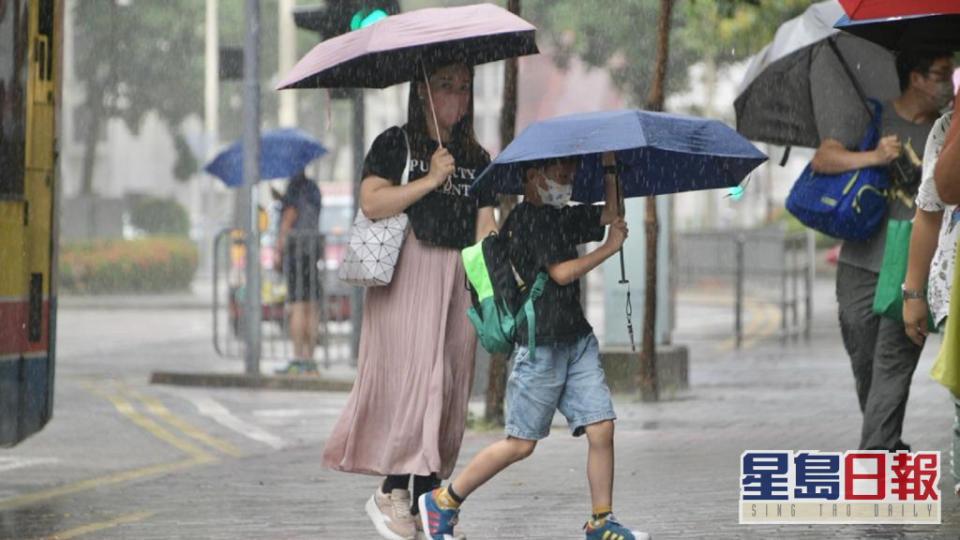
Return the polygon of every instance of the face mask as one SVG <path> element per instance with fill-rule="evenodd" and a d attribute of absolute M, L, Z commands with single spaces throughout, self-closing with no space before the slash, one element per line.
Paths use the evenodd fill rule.
<path fill-rule="evenodd" d="M 573 190 L 572 184 L 562 185 L 545 176 L 544 177 L 547 189 L 537 186 L 538 195 L 543 203 L 557 208 L 561 208 L 567 204 L 571 199 Z"/>
<path fill-rule="evenodd" d="M 954 97 L 954 89 L 951 81 L 944 81 L 937 83 L 936 92 L 930 97 L 938 110 L 943 109 L 947 106 Z"/>

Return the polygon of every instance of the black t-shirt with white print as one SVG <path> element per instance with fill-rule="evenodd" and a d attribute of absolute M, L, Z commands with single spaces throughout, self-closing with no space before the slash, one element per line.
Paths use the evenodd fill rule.
<path fill-rule="evenodd" d="M 513 208 L 500 234 L 507 234 L 509 254 L 515 269 L 525 284 L 532 285 L 538 272 L 546 270 L 547 266 L 575 259 L 579 256 L 577 246 L 588 242 L 603 240 L 605 229 L 600 221 L 603 205 L 582 205 L 568 206 L 558 209 L 547 205 L 537 206 L 526 201 Z M 580 302 L 580 284 L 578 279 L 563 287 L 549 278 L 542 294 L 534 303 L 536 319 L 535 337 L 538 345 L 560 342 L 571 342 L 587 335 L 593 331 L 583 312 Z M 517 329 L 516 338 L 517 342 L 525 345 L 528 341 L 527 326 L 525 322 Z"/>
<path fill-rule="evenodd" d="M 490 161 L 489 156 L 485 151 L 470 152 L 456 141 L 451 141 L 445 145 L 455 160 L 455 169 L 453 174 L 445 183 L 407 208 L 405 212 L 408 216 L 415 235 L 420 241 L 436 246 L 461 249 L 474 243 L 477 208 L 487 206 L 497 205 L 497 195 L 485 191 L 474 193 L 468 188 Z M 380 134 L 374 141 L 365 159 L 362 174 L 363 178 L 373 175 L 387 179 L 399 186 L 401 181 L 407 149 L 401 128 L 395 126 Z M 438 146 L 438 142 L 410 136 L 410 181 L 421 178 L 429 172 L 431 158 Z"/>

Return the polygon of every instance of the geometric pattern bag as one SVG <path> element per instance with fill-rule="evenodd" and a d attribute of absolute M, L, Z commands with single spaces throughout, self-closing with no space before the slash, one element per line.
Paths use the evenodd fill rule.
<path fill-rule="evenodd" d="M 408 214 L 401 212 L 391 217 L 375 220 L 368 219 L 359 208 L 350 231 L 348 242 L 344 249 L 341 263 L 338 272 L 338 277 L 349 284 L 364 287 L 388 285 L 392 279 L 406 233 L 408 222 Z M 410 144 L 405 131 L 401 128 L 407 148 L 405 165 L 400 185 L 405 185 L 409 179 Z"/>

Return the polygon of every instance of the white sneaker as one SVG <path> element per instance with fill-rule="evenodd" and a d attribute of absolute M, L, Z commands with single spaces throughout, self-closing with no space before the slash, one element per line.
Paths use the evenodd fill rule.
<path fill-rule="evenodd" d="M 415 520 L 410 513 L 411 501 L 410 491 L 401 489 L 393 489 L 389 495 L 383 493 L 379 487 L 366 503 L 365 510 L 379 533 L 382 537 L 391 540 L 414 540 L 417 532 L 415 525 Z"/>

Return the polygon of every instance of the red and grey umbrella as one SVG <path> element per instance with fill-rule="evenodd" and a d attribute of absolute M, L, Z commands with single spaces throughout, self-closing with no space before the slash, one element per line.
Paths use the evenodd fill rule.
<path fill-rule="evenodd" d="M 852 20 L 872 19 L 920 15 L 939 14 L 960 13 L 960 3 L 955 0 L 839 0 L 848 17 Z"/>

